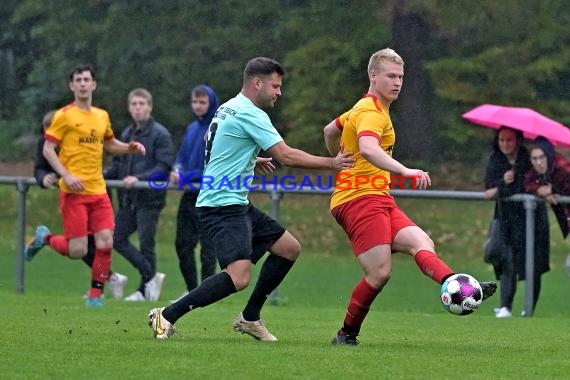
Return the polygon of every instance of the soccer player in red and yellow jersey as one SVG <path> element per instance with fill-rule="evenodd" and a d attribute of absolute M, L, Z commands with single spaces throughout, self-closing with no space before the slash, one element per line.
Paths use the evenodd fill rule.
<path fill-rule="evenodd" d="M 96 251 L 92 269 L 92 280 L 87 306 L 102 306 L 101 296 L 103 287 L 109 276 L 113 243 L 114 216 L 113 209 L 108 196 L 102 170 L 104 148 L 112 153 L 120 154 L 133 153 L 145 154 L 145 147 L 138 142 L 122 143 L 114 137 L 109 116 L 107 112 L 92 105 L 93 93 L 97 86 L 94 70 L 89 66 L 79 66 L 71 70 L 69 88 L 74 94 L 74 102 L 57 111 L 50 126 L 45 133 L 44 156 L 52 167 L 60 175 L 60 205 L 64 227 L 64 235 L 52 235 L 47 227 L 43 226 L 38 227 L 35 238 L 26 249 L 26 256 L 29 260 L 45 245 L 49 245 L 59 253 L 72 259 L 79 259 L 87 254 L 88 233 L 94 233 Z"/>
<path fill-rule="evenodd" d="M 440 284 L 455 272 L 435 254 L 434 243 L 424 231 L 412 222 L 396 204 L 389 192 L 390 177 L 391 173 L 414 179 L 417 188 L 424 189 L 432 183 L 427 172 L 407 167 L 391 157 L 396 137 L 389 113 L 390 104 L 397 99 L 402 87 L 404 75 L 404 61 L 393 49 L 386 48 L 373 54 L 369 60 L 368 73 L 370 83 L 368 93 L 349 110 L 327 125 L 324 130 L 326 146 L 331 154 L 335 155 L 342 149 L 354 152 L 355 166 L 338 173 L 336 187 L 331 199 L 331 213 L 347 233 L 358 261 L 364 271 L 364 277 L 355 287 L 349 302 L 343 326 L 333 339 L 332 344 L 356 345 L 361 326 L 373 301 L 389 280 L 392 269 L 391 253 L 399 251 L 412 255 L 422 272 Z M 483 298 L 487 298 L 495 292 L 497 284 L 482 282 Z"/>

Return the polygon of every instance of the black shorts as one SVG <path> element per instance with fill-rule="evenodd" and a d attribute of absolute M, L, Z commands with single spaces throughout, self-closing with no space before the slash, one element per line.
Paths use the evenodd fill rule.
<path fill-rule="evenodd" d="M 196 209 L 201 228 L 201 243 L 214 252 L 220 266 L 223 270 L 234 261 L 246 259 L 255 264 L 286 231 L 279 223 L 250 204 L 244 206 L 240 205 L 235 205 L 219 207 L 197 207 Z"/>

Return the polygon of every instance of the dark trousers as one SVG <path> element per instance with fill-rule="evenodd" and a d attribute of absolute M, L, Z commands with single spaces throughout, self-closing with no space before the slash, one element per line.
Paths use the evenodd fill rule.
<path fill-rule="evenodd" d="M 516 292 L 518 279 L 518 273 L 516 269 L 516 259 L 513 254 L 513 250 L 512 246 L 504 256 L 502 264 L 502 273 L 500 277 L 501 283 L 501 307 L 506 307 L 511 310 Z M 541 274 L 535 267 L 533 282 L 533 310 L 535 309 L 540 295 L 541 285 Z M 524 252 L 519 251 L 518 254 L 523 256 Z"/>
<path fill-rule="evenodd" d="M 156 272 L 156 260 L 155 239 L 157 228 L 158 220 L 162 207 L 140 207 L 142 206 L 132 207 L 128 204 L 118 210 L 115 220 L 114 243 L 114 249 L 124 257 L 135 267 L 136 267 L 141 275 L 141 283 L 138 290 L 144 289 L 144 284 L 152 279 Z M 140 249 L 137 249 L 130 241 L 130 236 L 136 232 L 138 234 Z"/>
<path fill-rule="evenodd" d="M 179 261 L 180 269 L 186 284 L 187 290 L 190 291 L 198 286 L 197 268 L 194 251 L 200 239 L 200 228 L 195 206 L 197 201 L 198 193 L 186 191 L 183 195 L 180 201 L 177 217 L 177 226 L 175 246 Z M 216 259 L 212 250 L 201 244 L 200 258 L 201 262 L 201 281 L 215 274 L 216 268 Z"/>

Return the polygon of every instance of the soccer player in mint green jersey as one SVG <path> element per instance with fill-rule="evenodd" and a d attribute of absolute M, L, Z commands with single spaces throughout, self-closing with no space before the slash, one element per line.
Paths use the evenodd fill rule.
<path fill-rule="evenodd" d="M 276 221 L 253 206 L 247 198 L 255 168 L 269 174 L 274 168 L 271 161 L 273 157 L 285 166 L 314 169 L 346 169 L 353 165 L 352 152 L 340 152 L 334 157 L 318 157 L 288 146 L 274 127 L 264 109 L 272 108 L 280 96 L 284 70 L 277 61 L 259 56 L 249 61 L 245 68 L 241 92 L 237 96 L 220 106 L 208 129 L 205 156 L 205 168 L 203 176 L 209 180 L 203 182 L 196 206 L 204 238 L 202 243 L 214 251 L 222 271 L 208 278 L 198 287 L 169 307 L 152 309 L 149 314 L 149 324 L 157 339 L 166 339 L 175 332 L 174 323 L 187 313 L 201 307 L 205 307 L 247 287 L 251 278 L 251 265 L 256 263 L 268 252 L 255 287 L 243 311 L 239 313 L 233 325 L 235 331 L 247 334 L 261 341 L 277 341 L 276 337 L 266 328 L 261 319 L 261 310 L 268 296 L 283 280 L 300 254 L 301 247 L 298 241 Z M 257 158 L 261 150 L 267 151 L 272 158 Z"/>

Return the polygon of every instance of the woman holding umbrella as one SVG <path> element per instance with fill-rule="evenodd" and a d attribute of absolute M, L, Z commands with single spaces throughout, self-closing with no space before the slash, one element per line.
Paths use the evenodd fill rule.
<path fill-rule="evenodd" d="M 488 199 L 493 198 L 497 200 L 495 208 L 494 218 L 498 220 L 500 225 L 500 233 L 506 246 L 501 258 L 492 262 L 497 277 L 501 282 L 501 307 L 496 310 L 496 318 L 502 318 L 511 317 L 514 297 L 516 292 L 517 280 L 525 280 L 525 211 L 522 203 L 503 200 L 509 196 L 519 193 L 524 193 L 524 181 L 525 175 L 531 168 L 528 150 L 522 145 L 523 139 L 522 132 L 506 127 L 500 127 L 496 135 L 486 172 L 485 181 L 485 194 Z M 534 307 L 540 294 L 541 275 L 548 270 L 549 242 L 549 228 L 545 204 L 538 204 L 536 209 L 535 242 Z"/>

